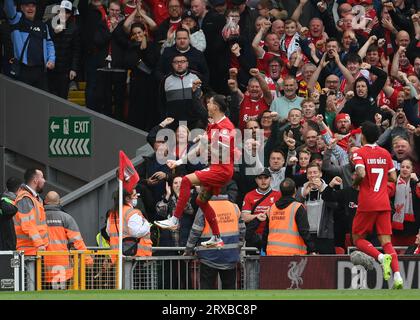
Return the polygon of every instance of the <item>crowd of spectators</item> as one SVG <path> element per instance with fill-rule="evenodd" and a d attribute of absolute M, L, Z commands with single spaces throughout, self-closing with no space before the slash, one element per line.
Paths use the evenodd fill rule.
<path fill-rule="evenodd" d="M 148 221 L 161 220 L 171 215 L 176 203 L 180 177 L 204 167 L 204 163 L 182 165 L 175 173 L 159 160 L 159 154 L 179 159 L 192 145 L 190 130 L 207 127 L 206 103 L 215 93 L 226 95 L 229 103 L 228 117 L 240 131 L 251 130 L 251 138 L 242 143 L 242 158 L 246 152 L 255 155 L 256 162 L 236 164 L 234 178 L 225 188 L 230 200 L 238 204 L 251 231 L 247 230 L 247 239 L 258 245 L 264 229 L 265 211 L 278 199 L 280 183 L 286 178 L 293 178 L 298 188 L 296 198 L 307 207 L 311 234 L 318 253 L 335 253 L 337 247 L 346 248 L 350 243 L 351 222 L 356 210 L 358 189 L 353 186 L 354 170 L 352 155 L 360 145 L 360 125 L 365 121 L 375 122 L 382 134 L 376 143 L 391 152 L 398 175 L 397 185 L 390 185 L 389 193 L 393 206 L 393 245 L 413 245 L 420 225 L 419 151 L 420 147 L 420 3 L 413 0 L 298 0 L 129 0 L 61 2 L 34 0 L 2 0 L 4 7 L 1 17 L 2 73 L 7 75 L 21 65 L 17 79 L 66 98 L 72 80 L 86 81 L 86 106 L 148 132 L 148 141 L 156 152 L 139 167 L 141 180 L 138 188 Z M 162 234 L 161 241 L 167 246 L 185 245 L 193 219 L 196 210 L 195 203 L 190 201 L 178 235 Z M 176 130 L 176 144 L 157 139 L 159 130 L 165 128 Z M 248 166 L 266 168 L 270 175 L 247 174 Z M 252 204 L 268 192 L 274 192 L 270 201 L 260 202 L 255 209 Z M 257 138 L 258 128 L 263 131 L 263 140 Z M 53 8 L 58 5 L 58 20 Z"/>

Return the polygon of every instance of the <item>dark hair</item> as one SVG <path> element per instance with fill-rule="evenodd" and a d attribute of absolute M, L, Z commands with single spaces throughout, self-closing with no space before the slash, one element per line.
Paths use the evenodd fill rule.
<path fill-rule="evenodd" d="M 285 178 L 280 184 L 280 191 L 283 197 L 284 196 L 292 196 L 295 194 L 296 190 L 296 186 L 295 182 L 291 179 L 289 178 Z"/>
<path fill-rule="evenodd" d="M 379 48 L 376 44 L 372 44 L 368 47 L 367 52 L 367 53 L 377 51 L 379 50 Z"/>
<path fill-rule="evenodd" d="M 226 113 L 226 112 L 228 109 L 228 103 L 226 97 L 223 95 L 217 94 L 213 96 L 212 97 L 214 102 L 218 105 L 221 112 Z"/>
<path fill-rule="evenodd" d="M 361 58 L 357 53 L 350 52 L 346 55 L 345 60 L 345 64 L 349 63 L 350 62 L 357 63 L 361 64 L 362 63 L 362 59 Z"/>
<path fill-rule="evenodd" d="M 283 66 L 284 65 L 284 61 L 277 56 L 272 56 L 272 57 L 268 59 L 267 65 L 270 65 L 273 61 L 274 63 L 274 61 L 279 63 L 280 66 Z"/>
<path fill-rule="evenodd" d="M 283 157 L 285 160 L 286 158 L 285 154 L 281 149 L 277 148 L 275 148 L 271 150 L 269 154 L 269 158 L 270 157 L 272 153 L 280 153 Z"/>
<path fill-rule="evenodd" d="M 310 162 L 306 168 L 306 172 L 308 172 L 309 168 L 313 168 L 314 167 L 318 168 L 319 172 L 322 172 L 321 167 L 314 161 L 310 161 Z"/>
<path fill-rule="evenodd" d="M 375 143 L 378 139 L 380 135 L 380 132 L 378 126 L 372 122 L 368 121 L 366 121 L 361 124 L 362 135 L 366 138 L 367 143 L 371 144 Z"/>
<path fill-rule="evenodd" d="M 31 169 L 27 169 L 24 174 L 24 183 L 27 184 L 31 182 L 34 178 L 36 175 L 36 171 L 40 169 L 34 168 L 29 168 Z"/>
<path fill-rule="evenodd" d="M 337 42 L 338 45 L 339 41 L 335 38 L 333 37 L 331 37 L 326 40 L 326 44 L 330 43 L 328 42 L 333 42 L 333 41 Z"/>
<path fill-rule="evenodd" d="M 272 8 L 273 10 L 273 2 L 272 4 L 271 0 L 260 0 L 259 4 L 260 4 L 262 8 L 271 10 Z"/>
<path fill-rule="evenodd" d="M 177 29 L 175 33 L 175 39 L 177 35 L 179 32 L 186 32 L 188 34 L 188 38 L 190 38 L 190 34 L 188 30 L 182 27 L 181 27 Z"/>
<path fill-rule="evenodd" d="M 19 188 L 21 185 L 23 181 L 19 178 L 14 177 L 10 177 L 6 182 L 6 186 L 7 190 L 11 192 L 16 193 Z"/>
<path fill-rule="evenodd" d="M 185 58 L 189 63 L 189 60 L 187 56 L 183 53 L 177 53 L 172 57 L 171 61 L 172 61 L 176 58 L 178 57 L 182 57 Z"/>
<path fill-rule="evenodd" d="M 323 160 L 323 158 L 322 154 L 318 153 L 311 153 L 310 162 L 315 161 L 313 160 L 319 159 Z"/>
<path fill-rule="evenodd" d="M 368 81 L 364 76 L 362 76 L 358 77 L 355 81 L 353 86 L 355 87 L 353 89 L 355 96 L 359 96 L 357 94 L 356 87 L 358 82 L 364 82 L 366 85 L 368 90 L 367 95 L 368 98 L 370 94 L 370 85 Z"/>
<path fill-rule="evenodd" d="M 130 32 L 132 32 L 134 28 L 139 28 L 143 30 L 144 31 L 146 31 L 147 30 L 144 24 L 140 22 L 136 22 L 132 24 L 130 28 Z"/>
<path fill-rule="evenodd" d="M 117 190 L 113 192 L 112 197 L 114 201 L 114 205 L 113 206 L 112 211 L 117 213 L 118 215 L 119 205 L 119 191 Z M 126 197 L 130 196 L 131 194 L 124 189 L 123 190 L 123 205 L 126 204 L 127 204 L 126 199 Z"/>

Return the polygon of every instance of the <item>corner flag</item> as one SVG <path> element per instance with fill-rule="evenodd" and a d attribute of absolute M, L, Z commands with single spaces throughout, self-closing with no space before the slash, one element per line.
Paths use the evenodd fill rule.
<path fill-rule="evenodd" d="M 131 193 L 134 187 L 135 187 L 139 180 L 139 176 L 132 163 L 130 160 L 123 151 L 120 150 L 119 155 L 119 179 L 124 182 L 123 183 L 123 187 L 127 192 Z"/>

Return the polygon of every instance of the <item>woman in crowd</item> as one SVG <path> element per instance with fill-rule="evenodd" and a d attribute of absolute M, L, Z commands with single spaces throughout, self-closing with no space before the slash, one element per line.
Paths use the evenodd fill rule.
<path fill-rule="evenodd" d="M 157 64 L 158 56 L 158 52 L 153 42 L 149 41 L 145 26 L 140 23 L 133 23 L 131 26 L 131 41 L 130 46 L 126 53 L 125 59 L 126 65 L 131 71 L 129 93 L 129 103 L 128 122 L 132 125 L 140 129 L 147 131 L 150 129 L 152 124 L 157 122 L 155 110 L 149 106 L 156 105 L 157 85 L 153 76 L 153 70 Z"/>

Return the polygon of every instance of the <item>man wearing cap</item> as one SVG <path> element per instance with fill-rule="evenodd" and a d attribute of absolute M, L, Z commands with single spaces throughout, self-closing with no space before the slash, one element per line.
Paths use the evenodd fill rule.
<path fill-rule="evenodd" d="M 268 211 L 273 204 L 280 199 L 281 193 L 272 189 L 270 185 L 271 183 L 271 171 L 266 167 L 260 174 L 255 176 L 255 180 L 257 185 L 257 188 L 251 191 L 246 194 L 242 206 L 242 218 L 246 224 L 246 245 L 249 247 L 254 247 L 261 248 L 261 240 L 265 225 Z"/>
<path fill-rule="evenodd" d="M 56 54 L 56 61 L 54 70 L 48 71 L 48 86 L 50 92 L 64 99 L 67 99 L 70 81 L 75 79 L 80 68 L 81 52 L 81 42 L 79 29 L 73 18 L 73 6 L 71 2 L 67 0 L 63 0 L 60 5 L 60 9 L 57 13 L 57 15 L 47 22 L 50 31 L 51 37 L 54 43 Z"/>
<path fill-rule="evenodd" d="M 21 0 L 20 12 L 17 11 L 13 0 L 4 0 L 4 9 L 12 31 L 11 35 L 14 49 L 14 76 L 19 80 L 40 89 L 47 90 L 47 81 L 45 69 L 52 70 L 55 66 L 55 52 L 54 45 L 49 33 L 47 25 L 41 21 L 35 19 L 36 9 L 36 0 Z"/>
<path fill-rule="evenodd" d="M 307 212 L 304 206 L 295 199 L 296 191 L 296 185 L 292 179 L 286 178 L 280 185 L 280 190 L 283 196 L 273 204 L 267 214 L 267 219 L 263 235 L 262 246 L 262 255 L 276 256 L 289 255 L 300 255 L 315 252 L 315 245 L 311 238 Z"/>
<path fill-rule="evenodd" d="M 189 31 L 190 35 L 190 42 L 192 46 L 202 52 L 206 49 L 206 38 L 204 32 L 200 28 L 198 23 L 198 19 L 191 10 L 186 10 L 181 18 L 181 27 Z M 172 36 L 165 41 L 162 46 L 161 52 L 163 52 L 164 48 L 173 46 L 175 43 L 175 33 L 173 33 Z"/>
<path fill-rule="evenodd" d="M 225 15 L 227 9 L 227 5 L 226 0 L 209 0 L 210 5 L 211 5 L 216 12 L 221 15 Z"/>

